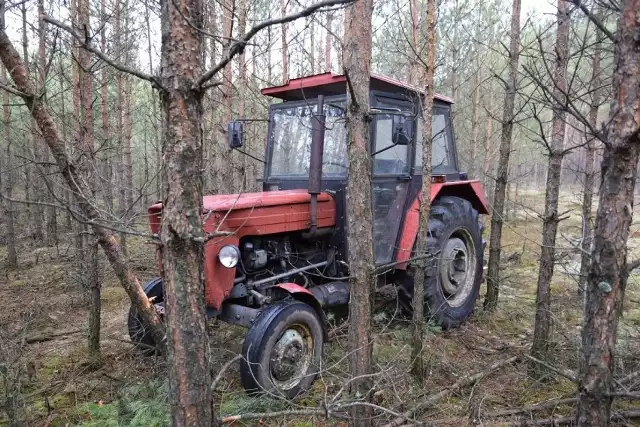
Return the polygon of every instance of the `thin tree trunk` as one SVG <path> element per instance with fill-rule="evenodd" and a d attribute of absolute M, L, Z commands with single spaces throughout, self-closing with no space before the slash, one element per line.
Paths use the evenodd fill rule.
<path fill-rule="evenodd" d="M 7 91 L 3 91 L 3 137 L 5 156 L 5 162 L 4 164 L 6 173 L 0 174 L 4 180 L 2 183 L 4 196 L 10 199 L 12 197 L 12 193 L 14 182 L 14 173 L 12 169 L 11 158 L 11 140 L 9 131 L 11 119 L 9 103 L 9 95 Z M 13 268 L 17 267 L 17 259 L 13 205 L 11 201 L 6 199 L 1 201 L 4 208 L 4 219 L 6 222 L 6 235 L 7 253 L 6 268 Z M 7 80 L 7 74 L 6 69 L 2 66 L 1 79 L 2 84 L 6 86 Z"/>
<path fill-rule="evenodd" d="M 288 55 L 287 27 L 286 23 L 281 23 L 281 33 L 282 67 L 282 83 L 285 84 L 288 80 L 289 76 Z M 281 16 L 286 16 L 286 0 L 280 0 Z"/>
<path fill-rule="evenodd" d="M 521 0 L 513 0 L 512 8 L 510 54 L 508 85 L 505 91 L 499 161 L 493 200 L 493 210 L 491 220 L 490 246 L 487 279 L 487 290 L 484 302 L 485 309 L 489 311 L 495 310 L 498 302 L 500 279 L 499 274 L 501 246 L 501 238 L 505 201 L 505 196 L 508 180 L 509 161 L 513 128 L 516 91 L 516 80 L 518 69 L 520 42 L 520 18 Z M 488 167 L 486 157 L 488 153 L 485 149 L 485 171 Z M 486 137 L 488 141 L 490 129 L 488 128 Z"/>
<path fill-rule="evenodd" d="M 587 284 L 590 261 L 590 256 L 592 241 L 593 226 L 592 201 L 593 197 L 595 174 L 595 159 L 596 137 L 590 133 L 586 134 L 587 142 L 586 147 L 585 170 L 585 176 L 583 190 L 582 217 L 582 235 L 581 250 L 582 248 L 579 287 L 579 293 L 582 293 Z M 600 101 L 600 87 L 601 83 L 600 72 L 600 52 L 603 34 L 597 30 L 592 61 L 592 75 L 591 84 L 594 89 L 589 114 L 589 120 L 590 126 L 594 129 L 598 129 L 598 113 Z M 601 21 L 603 15 L 601 12 L 596 14 Z"/>
<path fill-rule="evenodd" d="M 152 87 L 149 86 L 150 90 L 150 97 L 152 104 L 152 146 L 153 144 L 155 154 L 156 170 L 155 178 L 156 188 L 155 200 L 162 200 L 162 177 L 161 173 L 162 167 L 161 139 L 160 132 L 161 134 L 160 118 L 158 113 L 157 98 Z M 154 67 L 152 51 L 152 44 L 149 5 L 147 1 L 145 4 L 145 16 L 146 32 L 148 45 L 147 49 L 149 64 L 149 70 L 150 74 L 154 75 Z M 211 40 L 212 45 L 215 40 Z"/>
<path fill-rule="evenodd" d="M 427 0 L 426 65 L 424 71 L 424 95 L 422 115 L 423 122 L 422 137 L 422 185 L 419 209 L 419 226 L 416 244 L 416 254 L 427 254 L 427 245 L 429 234 L 428 222 L 429 218 L 431 201 L 432 145 L 432 124 L 433 102 L 435 93 L 434 82 L 436 42 L 436 9 L 435 0 Z M 425 377 L 423 354 L 422 356 L 424 333 L 424 288 L 425 270 L 427 266 L 427 258 L 417 260 L 414 279 L 412 338 L 412 373 L 421 383 Z"/>
<path fill-rule="evenodd" d="M 554 102 L 553 111 L 551 143 L 549 156 L 545 198 L 545 210 L 543 219 L 542 240 L 537 287 L 534 333 L 531 355 L 539 360 L 546 360 L 551 334 L 551 320 L 550 309 L 551 291 L 550 287 L 554 269 L 554 258 L 557 229 L 559 221 L 558 212 L 558 203 L 566 126 L 566 113 L 563 105 Z M 567 84 L 566 77 L 568 61 L 570 14 L 569 5 L 565 0 L 558 0 L 556 47 L 555 45 L 556 61 L 553 78 L 555 84 L 554 95 L 555 100 L 562 100 L 566 98 Z M 529 373 L 535 377 L 540 377 L 543 373 L 541 366 L 532 361 L 529 365 Z"/>
<path fill-rule="evenodd" d="M 480 87 L 479 78 L 480 70 L 478 69 L 474 75 L 473 82 L 472 120 L 472 130 L 471 151 L 471 155 L 469 171 L 469 176 L 476 178 L 477 160 L 476 161 L 480 125 L 479 121 L 480 99 Z"/>
<path fill-rule="evenodd" d="M 63 141 L 67 141 L 68 135 L 69 134 L 67 121 L 65 96 L 60 98 L 60 103 L 62 122 L 61 130 Z M 68 231 L 72 231 L 73 226 L 71 213 L 69 209 L 64 209 L 64 217 L 65 229 Z M 59 71 L 61 78 L 59 78 L 60 88 L 60 93 L 65 93 L 64 78 L 61 77 L 65 75 L 64 70 L 64 64 L 62 60 L 59 63 Z M 72 206 L 72 196 L 69 189 L 65 186 L 64 191 L 64 198 L 65 202 L 70 209 Z"/>
<path fill-rule="evenodd" d="M 163 212 L 161 239 L 163 246 L 164 279 L 166 294 L 166 314 L 168 333 L 168 361 L 171 414 L 174 426 L 211 426 L 214 420 L 212 402 L 205 306 L 204 302 L 203 253 L 204 234 L 201 221 L 202 203 L 202 132 L 203 112 L 201 91 L 193 89 L 194 83 L 202 72 L 201 58 L 203 46 L 202 34 L 196 29 L 202 27 L 203 7 L 201 0 L 184 0 L 180 3 L 162 2 L 162 85 L 165 89 L 161 98 L 165 122 L 163 156 L 165 160 L 165 185 L 167 197 Z"/>
<path fill-rule="evenodd" d="M 43 225 L 45 224 L 44 209 L 42 205 L 34 204 L 28 208 L 29 224 L 33 226 L 32 238 L 40 245 L 43 241 L 44 236 Z M 26 189 L 26 195 L 31 198 L 36 201 L 41 201 L 42 182 L 36 165 L 35 167 L 28 167 L 30 177 L 27 177 L 27 183 L 31 185 L 32 195 L 29 196 L 29 188 Z M 22 21 L 23 25 L 22 32 L 22 39 L 23 59 L 27 68 L 29 68 L 28 38 L 27 25 L 27 13 L 26 2 L 22 4 Z M 30 137 L 32 147 L 36 146 L 35 123 L 32 119 L 31 123 L 32 129 Z M 36 161 L 38 160 L 37 150 L 34 150 L 33 155 Z"/>
<path fill-rule="evenodd" d="M 46 54 L 45 50 L 46 32 L 46 25 L 42 17 L 44 14 L 44 0 L 38 0 L 38 82 L 38 88 L 46 95 L 45 81 L 46 77 Z M 57 212 L 55 206 L 48 206 L 46 212 L 46 232 L 45 234 L 47 246 L 57 246 L 58 242 L 57 233 Z M 39 142 L 34 147 L 34 151 L 37 160 L 39 159 L 44 162 L 48 160 L 47 156 L 41 151 L 43 151 Z M 43 187 L 43 200 L 48 201 L 53 201 L 49 190 Z M 49 166 L 41 166 L 43 171 L 47 172 L 47 175 L 52 176 L 48 172 Z M 45 179 L 53 180 L 53 178 L 47 178 L 43 177 L 43 185 Z M 55 185 L 50 185 L 51 189 L 55 188 Z"/>
<path fill-rule="evenodd" d="M 371 66 L 372 30 L 371 28 L 373 4 L 372 0 L 360 0 L 347 8 L 345 19 L 345 31 L 343 57 L 344 71 L 348 78 L 347 122 L 349 142 L 348 147 L 348 173 L 347 196 L 348 238 L 351 291 L 349 307 L 349 347 L 350 373 L 353 380 L 350 385 L 352 394 L 366 400 L 370 397 L 372 386 L 371 374 L 372 364 L 372 329 L 373 289 L 375 278 L 375 270 L 372 234 L 371 161 L 368 149 L 370 138 L 369 88 Z M 353 409 L 351 422 L 353 426 L 371 426 L 371 407 L 358 406 Z"/>
<path fill-rule="evenodd" d="M 109 118 L 109 68 L 105 66 L 101 73 L 100 105 L 101 117 L 101 121 L 102 143 L 108 147 L 112 146 L 110 133 Z M 106 153 L 103 154 L 102 165 L 103 176 L 102 181 L 104 186 L 103 191 L 104 201 L 108 211 L 112 213 L 114 208 L 113 191 L 113 184 L 112 182 L 113 176 L 111 156 Z M 100 11 L 102 23 L 100 34 L 100 44 L 102 52 L 106 52 L 106 28 L 108 21 L 108 16 L 106 12 L 105 0 L 100 0 Z"/>
<path fill-rule="evenodd" d="M 82 167 L 91 196 L 91 200 L 97 200 L 95 189 L 96 182 L 95 171 L 96 162 L 94 144 L 93 113 L 92 103 L 93 99 L 93 85 L 91 71 L 91 62 L 90 53 L 80 47 L 78 57 L 81 117 L 80 126 L 80 140 L 82 145 L 79 150 L 83 152 Z M 89 322 L 88 345 L 89 354 L 92 360 L 97 361 L 100 357 L 100 296 L 101 292 L 98 274 L 98 242 L 93 235 L 85 225 L 86 245 L 87 249 L 84 255 L 86 270 L 81 273 L 86 276 L 85 281 L 87 298 L 89 302 Z M 89 0 L 77 0 L 78 32 L 90 34 Z"/>
<path fill-rule="evenodd" d="M 416 86 L 422 83 L 424 83 L 420 77 L 421 72 L 423 71 L 419 60 L 420 50 L 420 30 L 421 0 L 411 0 L 410 4 L 412 40 L 412 49 L 410 63 L 410 71 L 409 81 L 411 84 Z M 426 104 L 423 108 L 427 108 Z"/>
<path fill-rule="evenodd" d="M 640 114 L 640 48 L 638 11 L 640 7 L 640 0 L 625 0 L 619 3 L 621 13 L 618 25 L 610 121 L 604 152 L 601 172 L 599 204 L 595 222 L 594 247 L 587 285 L 582 335 L 582 346 L 579 376 L 577 422 L 578 427 L 608 426 L 611 413 L 613 372 L 615 364 L 614 357 L 618 322 L 621 312 L 629 272 L 627 262 L 627 242 L 632 216 L 635 184 L 640 146 Z"/>
<path fill-rule="evenodd" d="M 126 223 L 127 203 L 127 192 L 125 179 L 126 171 L 124 153 L 125 138 L 124 131 L 124 77 L 122 72 L 116 71 L 115 75 L 116 85 L 116 125 L 117 141 L 115 153 L 116 172 L 115 181 L 118 193 L 118 215 L 122 223 Z M 115 15 L 115 45 L 116 57 L 121 58 L 125 56 L 124 39 L 122 27 L 122 10 L 124 6 L 120 0 L 114 1 Z M 125 254 L 127 254 L 126 233 L 120 233 L 120 243 Z"/>
<path fill-rule="evenodd" d="M 222 137 L 219 141 L 216 163 L 217 163 L 218 181 L 216 188 L 216 193 L 232 192 L 234 184 L 233 175 L 235 168 L 234 160 L 236 156 L 227 148 L 226 139 L 226 126 L 232 119 L 233 86 L 232 75 L 232 64 L 228 63 L 223 70 L 222 101 L 223 112 L 222 117 Z M 223 30 L 223 34 L 225 42 L 223 52 L 223 56 L 228 54 L 233 32 L 233 23 L 235 7 L 235 0 L 225 0 Z"/>
<path fill-rule="evenodd" d="M 333 14 L 332 12 L 327 12 L 327 18 L 326 27 L 327 29 L 325 43 L 325 67 L 324 72 L 330 72 L 332 68 L 332 40 L 333 36 L 332 32 Z"/>

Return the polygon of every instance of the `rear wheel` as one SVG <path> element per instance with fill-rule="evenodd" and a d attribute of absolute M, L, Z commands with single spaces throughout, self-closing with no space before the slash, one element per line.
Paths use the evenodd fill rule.
<path fill-rule="evenodd" d="M 152 355 L 156 353 L 156 344 L 150 332 L 145 326 L 136 308 L 132 305 L 130 308 L 128 318 L 128 330 L 131 341 L 136 344 L 136 349 L 146 355 Z M 154 278 L 146 284 L 144 289 L 145 293 L 161 317 L 164 318 L 164 293 L 163 282 L 161 278 Z"/>
<path fill-rule="evenodd" d="M 469 201 L 456 197 L 443 197 L 432 203 L 428 226 L 429 230 L 428 251 L 434 256 L 427 263 L 425 271 L 425 301 L 426 315 L 437 324 L 445 328 L 458 326 L 472 314 L 479 291 L 482 278 L 482 267 L 483 259 L 481 226 L 478 221 L 479 215 Z M 413 278 L 409 276 L 403 285 L 405 289 L 405 299 L 409 302 L 413 292 Z"/>
<path fill-rule="evenodd" d="M 278 395 L 291 399 L 305 392 L 311 385 L 317 374 L 321 359 L 324 338 L 321 321 L 313 308 L 305 303 L 288 300 L 267 307 L 250 327 L 244 342 L 240 372 L 242 384 L 247 391 L 254 393 L 264 392 Z"/>

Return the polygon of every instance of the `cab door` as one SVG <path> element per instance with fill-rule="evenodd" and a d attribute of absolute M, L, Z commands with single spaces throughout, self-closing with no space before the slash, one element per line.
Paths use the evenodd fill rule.
<path fill-rule="evenodd" d="M 375 259 L 377 265 L 389 263 L 394 259 L 398 234 L 409 189 L 412 151 L 411 146 L 393 146 L 392 140 L 393 122 L 393 116 L 401 113 L 412 114 L 413 110 L 413 104 L 407 101 L 381 96 L 374 96 L 372 100 L 372 107 L 378 109 L 372 124 L 371 153 L 380 153 L 372 155 L 372 188 L 373 232 Z"/>

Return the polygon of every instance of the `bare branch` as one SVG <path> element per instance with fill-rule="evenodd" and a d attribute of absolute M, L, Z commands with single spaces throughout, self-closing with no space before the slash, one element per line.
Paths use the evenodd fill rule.
<path fill-rule="evenodd" d="M 271 19 L 263 21 L 250 29 L 242 38 L 233 42 L 230 46 L 226 55 L 211 69 L 205 73 L 196 81 L 194 89 L 202 89 L 203 85 L 228 64 L 235 56 L 243 51 L 249 40 L 255 36 L 261 30 L 271 26 L 291 22 L 300 18 L 306 17 L 311 15 L 320 9 L 327 7 L 351 3 L 355 0 L 326 0 L 312 5 L 296 13 L 279 18 Z"/>
<path fill-rule="evenodd" d="M 94 46 L 91 39 L 88 36 L 84 37 L 76 32 L 69 26 L 55 19 L 45 15 L 43 18 L 44 21 L 62 29 L 68 33 L 81 43 L 84 49 L 92 53 L 106 63 L 120 71 L 150 82 L 154 88 L 162 88 L 158 78 L 122 64 L 107 56 L 99 49 Z"/>
<path fill-rule="evenodd" d="M 603 32 L 612 42 L 616 43 L 617 39 L 614 34 L 610 32 L 602 22 L 594 15 L 591 12 L 584 3 L 580 0 L 566 0 L 568 1 L 580 9 L 587 17 L 587 18 L 597 26 L 599 30 Z"/>

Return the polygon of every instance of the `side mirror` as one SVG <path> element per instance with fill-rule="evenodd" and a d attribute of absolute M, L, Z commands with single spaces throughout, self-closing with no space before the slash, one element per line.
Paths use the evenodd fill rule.
<path fill-rule="evenodd" d="M 405 117 L 401 115 L 393 115 L 393 128 L 392 141 L 394 145 L 406 146 L 411 144 L 413 137 L 413 120 Z"/>
<path fill-rule="evenodd" d="M 244 144 L 244 122 L 235 120 L 230 122 L 228 126 L 227 138 L 229 147 L 235 149 L 242 147 Z"/>

